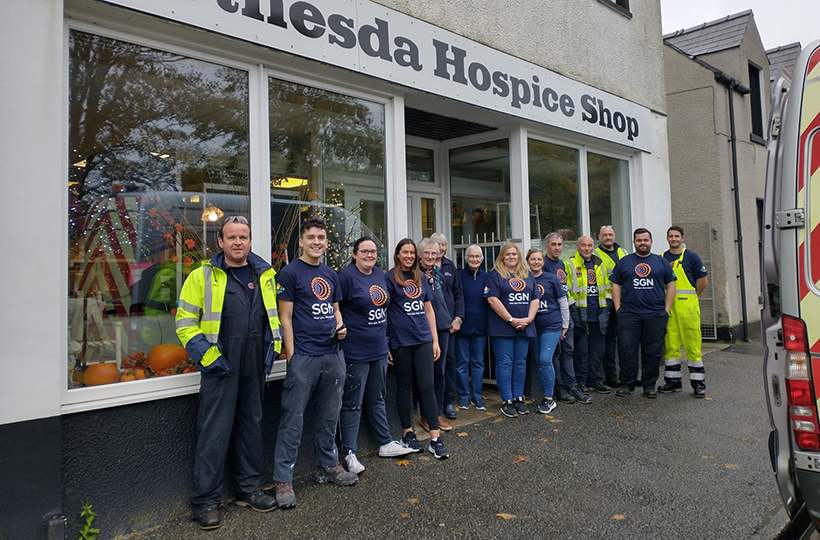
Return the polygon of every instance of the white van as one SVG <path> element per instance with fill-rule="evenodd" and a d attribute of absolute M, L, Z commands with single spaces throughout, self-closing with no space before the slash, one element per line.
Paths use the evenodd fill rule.
<path fill-rule="evenodd" d="M 764 213 L 762 277 L 764 300 L 761 316 L 766 394 L 772 430 L 768 441 L 772 465 L 785 507 L 790 517 L 794 518 L 804 505 L 815 527 L 820 531 L 820 442 L 818 426 L 818 398 L 820 394 L 820 41 L 816 41 L 802 51 L 795 65 L 791 80 L 782 76 L 775 82 L 769 127 L 768 158 Z"/>

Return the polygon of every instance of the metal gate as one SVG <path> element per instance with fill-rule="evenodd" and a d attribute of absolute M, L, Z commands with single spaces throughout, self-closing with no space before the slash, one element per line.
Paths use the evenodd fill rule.
<path fill-rule="evenodd" d="M 717 340 L 717 329 L 716 308 L 714 294 L 714 281 L 712 277 L 712 246 L 713 234 L 710 222 L 691 222 L 689 223 L 675 223 L 683 228 L 685 232 L 685 247 L 697 253 L 701 258 L 707 273 L 710 277 L 708 285 L 699 297 L 701 320 L 702 339 L 709 340 Z"/>

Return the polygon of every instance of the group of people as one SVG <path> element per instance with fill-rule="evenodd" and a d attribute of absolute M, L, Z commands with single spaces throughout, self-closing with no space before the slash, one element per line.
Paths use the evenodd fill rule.
<path fill-rule="evenodd" d="M 424 450 L 414 432 L 414 405 L 418 405 L 422 427 L 430 432 L 429 451 L 437 460 L 449 457 L 441 432 L 450 430 L 458 409 L 487 409 L 482 394 L 487 337 L 493 349 L 502 413 L 511 418 L 530 413 L 523 394 L 529 354 L 534 358 L 544 397 L 537 407 L 538 413 L 551 413 L 558 402 L 592 403 L 588 391 L 628 396 L 639 383 L 648 397 L 681 390 L 680 346 L 686 346 L 691 383 L 697 397 L 705 395 L 697 296 L 706 285 L 706 273 L 697 255 L 683 248 L 683 230 L 673 226 L 666 235 L 670 248 L 662 257 L 651 253 L 651 232 L 636 228 L 633 237 L 636 252 L 630 255 L 616 243 L 613 227 L 601 227 L 597 250 L 590 236 L 580 237 L 575 256 L 562 261 L 563 238 L 557 232 L 546 236 L 546 254 L 531 248 L 524 257 L 516 243 L 503 244 L 490 272 L 485 271 L 483 248 L 474 244 L 464 251 L 465 267 L 460 271 L 446 256 L 447 238 L 439 232 L 418 242 L 405 238 L 395 246 L 392 268 L 386 272 L 377 267 L 378 247 L 374 240 L 362 237 L 354 243 L 351 264 L 337 272 L 320 262 L 328 246 L 326 224 L 318 218 L 307 219 L 300 228 L 301 256 L 276 274 L 264 260 L 251 252 L 250 225 L 245 217 L 231 216 L 223 222 L 217 239 L 223 251 L 191 273 L 181 290 L 176 317 L 177 334 L 201 373 L 193 497 L 194 518 L 202 529 L 217 529 L 226 456 L 232 450 L 235 503 L 262 512 L 297 505 L 292 482 L 308 402 L 314 400 L 316 482 L 350 486 L 365 468 L 357 457 L 359 428 L 363 410 L 382 457 L 400 456 Z M 262 492 L 262 392 L 266 375 L 280 355 L 288 360 L 274 460 L 274 498 Z M 385 402 L 387 365 L 393 365 L 401 438 L 391 437 Z M 660 356 L 665 358 L 665 384 L 656 390 Z M 642 371 L 638 382 L 638 349 Z"/>

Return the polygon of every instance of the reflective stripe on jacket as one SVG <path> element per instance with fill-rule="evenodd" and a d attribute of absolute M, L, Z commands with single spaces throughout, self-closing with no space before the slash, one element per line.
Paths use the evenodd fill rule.
<path fill-rule="evenodd" d="M 610 276 L 614 268 L 617 263 L 611 258 L 609 254 L 600 247 L 596 248 L 594 253 L 600 257 L 605 268 L 608 277 Z M 620 259 L 628 255 L 628 252 L 624 249 L 616 244 L 615 245 L 616 251 Z"/>
<path fill-rule="evenodd" d="M 178 336 L 193 362 L 198 362 L 207 367 L 219 358 L 222 353 L 218 343 L 223 305 L 227 288 L 228 275 L 222 267 L 224 263 L 224 254 L 218 254 L 209 261 L 205 261 L 200 268 L 193 270 L 186 280 L 180 292 L 175 322 Z M 276 354 L 281 352 L 282 342 L 276 297 L 275 271 L 262 259 L 251 252 L 247 260 L 259 278 L 262 298 L 269 322 L 270 336 L 266 335 L 266 340 L 273 341 Z"/>
<path fill-rule="evenodd" d="M 568 293 L 574 301 L 580 319 L 574 322 L 587 323 L 587 298 L 588 286 L 587 269 L 583 258 L 578 252 L 565 263 L 569 288 Z M 609 275 L 600 257 L 593 253 L 591 257 L 594 267 L 598 289 L 598 321 L 601 326 L 602 333 L 606 333 L 609 317 L 608 301 L 611 301 L 611 284 L 609 280 Z"/>

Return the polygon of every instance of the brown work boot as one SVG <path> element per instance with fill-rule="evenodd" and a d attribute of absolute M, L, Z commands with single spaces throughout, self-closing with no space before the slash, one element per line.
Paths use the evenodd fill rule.
<path fill-rule="evenodd" d="M 430 430 L 428 422 L 425 418 L 421 418 L 420 421 L 421 426 L 422 426 L 425 431 L 429 432 Z"/>
<path fill-rule="evenodd" d="M 453 428 L 452 424 L 444 417 L 439 415 L 438 420 L 439 424 L 439 428 L 443 431 L 451 431 Z"/>

